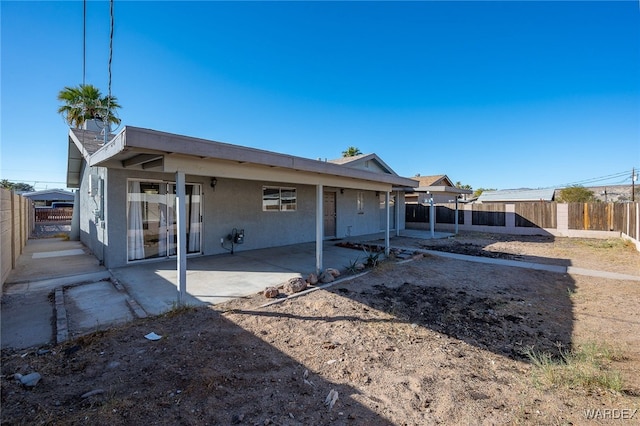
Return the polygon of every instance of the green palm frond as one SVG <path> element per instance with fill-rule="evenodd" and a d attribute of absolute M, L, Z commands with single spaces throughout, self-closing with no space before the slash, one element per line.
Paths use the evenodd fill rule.
<path fill-rule="evenodd" d="M 121 108 L 115 96 L 103 96 L 99 89 L 90 84 L 80 85 L 75 87 L 67 86 L 59 92 L 57 99 L 64 103 L 58 109 L 58 113 L 62 114 L 69 125 L 79 128 L 88 120 L 97 119 L 103 121 L 108 118 L 108 122 L 117 125 L 122 121 L 116 116 L 116 110 Z"/>

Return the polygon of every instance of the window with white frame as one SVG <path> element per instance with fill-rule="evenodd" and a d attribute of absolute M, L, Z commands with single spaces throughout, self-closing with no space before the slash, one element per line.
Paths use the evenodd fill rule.
<path fill-rule="evenodd" d="M 273 187 L 263 186 L 263 198 L 262 203 L 263 207 L 263 211 L 293 211 L 297 210 L 297 199 L 296 188 L 282 187 Z"/>
<path fill-rule="evenodd" d="M 362 191 L 358 191 L 357 194 L 357 213 L 360 214 L 364 214 L 364 192 Z"/>

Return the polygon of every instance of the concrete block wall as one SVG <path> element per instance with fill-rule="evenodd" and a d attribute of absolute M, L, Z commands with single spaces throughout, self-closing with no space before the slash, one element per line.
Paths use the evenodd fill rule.
<path fill-rule="evenodd" d="M 15 267 L 17 259 L 22 253 L 30 234 L 34 227 L 33 210 L 32 202 L 26 198 L 16 194 L 9 190 L 0 187 L 0 274 L 2 287 L 11 272 Z"/>

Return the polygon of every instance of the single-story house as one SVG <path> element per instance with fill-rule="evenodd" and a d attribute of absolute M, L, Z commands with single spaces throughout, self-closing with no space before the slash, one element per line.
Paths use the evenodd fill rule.
<path fill-rule="evenodd" d="M 554 200 L 555 189 L 551 188 L 547 188 L 545 189 L 511 189 L 507 190 L 485 191 L 481 194 L 475 202 L 480 203 L 500 203 L 505 202 L 509 203 L 518 202 L 528 202 L 537 201 L 550 202 Z"/>
<path fill-rule="evenodd" d="M 79 189 L 79 238 L 108 268 L 118 267 L 134 263 L 177 256 L 179 265 L 188 256 L 209 255 L 227 253 L 234 244 L 236 250 L 257 249 L 316 241 L 316 269 L 322 269 L 322 240 L 384 232 L 387 248 L 390 232 L 404 229 L 404 189 L 418 186 L 417 181 L 399 176 L 375 154 L 334 162 L 309 159 L 236 145 L 129 126 L 125 127 L 105 143 L 97 132 L 79 129 L 69 130 L 67 185 Z M 184 265 L 178 268 L 184 274 Z"/>
<path fill-rule="evenodd" d="M 456 199 L 463 199 L 468 195 L 473 194 L 472 190 L 460 188 L 456 187 L 446 175 L 436 175 L 432 176 L 417 176 L 413 178 L 419 182 L 418 187 L 409 192 L 405 195 L 407 204 L 423 204 L 428 202 L 432 198 L 434 203 L 449 203 Z"/>
<path fill-rule="evenodd" d="M 73 203 L 75 196 L 73 192 L 60 189 L 49 189 L 48 190 L 44 190 L 21 193 L 22 196 L 31 200 L 35 206 L 52 206 L 53 202 L 60 203 Z"/>

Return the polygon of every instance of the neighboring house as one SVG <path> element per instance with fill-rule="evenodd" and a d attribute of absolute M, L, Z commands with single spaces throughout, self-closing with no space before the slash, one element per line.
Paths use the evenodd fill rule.
<path fill-rule="evenodd" d="M 363 154 L 330 160 L 328 162 L 346 167 L 378 173 L 385 174 L 395 174 L 391 168 L 378 156 L 374 153 L 369 154 Z M 390 210 L 390 223 L 391 229 L 404 229 L 404 217 L 405 213 L 404 206 L 405 202 L 404 198 L 408 192 L 413 191 L 413 187 L 404 185 L 403 187 L 395 187 L 389 198 Z M 385 204 L 385 193 L 381 191 L 375 191 L 377 196 L 381 213 L 380 218 L 380 229 L 384 229 L 386 217 L 383 213 Z M 356 201 L 359 212 L 364 204 L 364 193 L 360 192 Z M 402 228 L 396 225 L 399 219 L 402 218 Z M 415 179 L 413 183 L 415 185 Z"/>
<path fill-rule="evenodd" d="M 539 201 L 550 202 L 554 200 L 554 192 L 556 191 L 553 188 L 549 189 L 513 189 L 509 190 L 487 191 L 482 192 L 482 193 L 475 202 L 479 203 L 524 202 Z"/>
<path fill-rule="evenodd" d="M 419 182 L 419 186 L 414 189 L 412 193 L 407 193 L 405 197 L 408 204 L 419 204 L 428 203 L 430 198 L 433 198 L 434 203 L 448 203 L 453 202 L 456 198 L 463 199 L 468 195 L 473 194 L 472 190 L 457 188 L 446 175 L 436 175 L 434 176 L 417 176 L 413 178 Z"/>
<path fill-rule="evenodd" d="M 241 250 L 264 248 L 316 241 L 317 269 L 322 268 L 322 240 L 375 233 L 385 230 L 388 244 L 389 229 L 404 229 L 404 188 L 416 187 L 419 182 L 398 176 L 374 154 L 349 161 L 341 159 L 335 162 L 321 161 L 135 127 L 127 126 L 104 145 L 95 131 L 70 129 L 67 183 L 70 188 L 79 188 L 79 232 L 81 240 L 110 268 L 147 260 L 189 255 L 206 255 L 226 253 L 233 239 L 242 244 Z"/>
<path fill-rule="evenodd" d="M 72 192 L 60 189 L 52 189 L 48 190 L 45 190 L 21 193 L 22 196 L 31 200 L 34 204 L 34 206 L 43 207 L 47 206 L 51 207 L 53 203 L 73 203 L 74 201 L 75 194 Z"/>

